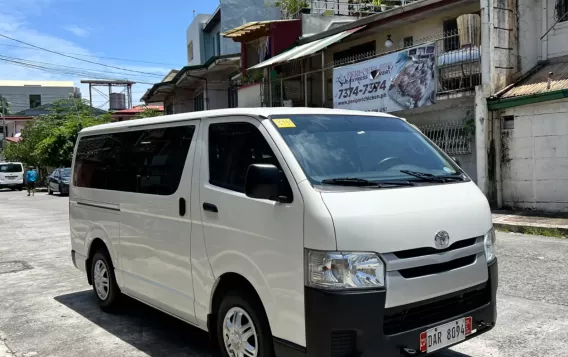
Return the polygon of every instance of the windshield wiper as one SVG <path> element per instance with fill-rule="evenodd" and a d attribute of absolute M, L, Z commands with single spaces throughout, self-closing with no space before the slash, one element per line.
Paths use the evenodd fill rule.
<path fill-rule="evenodd" d="M 325 179 L 320 182 L 324 184 L 341 185 L 347 186 L 370 187 L 381 188 L 385 185 L 402 186 L 413 186 L 414 184 L 409 181 L 385 181 L 377 182 L 355 177 L 344 177 L 340 178 Z"/>
<path fill-rule="evenodd" d="M 447 175 L 442 175 L 438 176 L 428 173 L 414 171 L 406 170 L 400 170 L 400 172 L 416 177 L 424 181 L 433 182 L 445 182 L 448 180 L 455 180 L 464 181 L 464 178 L 460 175 L 459 174 L 455 176 Z"/>

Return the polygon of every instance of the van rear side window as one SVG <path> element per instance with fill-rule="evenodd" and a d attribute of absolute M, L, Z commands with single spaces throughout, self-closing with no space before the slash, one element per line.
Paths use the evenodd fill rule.
<path fill-rule="evenodd" d="M 195 130 L 195 126 L 172 127 L 142 130 L 82 137 L 79 142 L 76 154 L 73 179 L 75 186 L 81 187 L 159 195 L 171 195 L 177 191 L 193 135 Z"/>
<path fill-rule="evenodd" d="M 3 173 L 19 173 L 23 172 L 23 169 L 21 164 L 0 164 L 0 172 Z"/>

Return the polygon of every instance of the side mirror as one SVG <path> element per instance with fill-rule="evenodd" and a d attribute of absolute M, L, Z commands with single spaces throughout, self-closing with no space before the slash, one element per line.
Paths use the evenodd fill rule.
<path fill-rule="evenodd" d="M 259 199 L 265 199 L 275 201 L 282 203 L 288 203 L 292 202 L 292 193 L 284 173 L 278 169 L 275 165 L 269 164 L 253 164 L 249 166 L 245 182 L 245 194 L 249 197 Z"/>
<path fill-rule="evenodd" d="M 455 157 L 451 157 L 454 162 L 460 167 L 461 167 L 461 164 L 457 157 L 453 156 Z"/>

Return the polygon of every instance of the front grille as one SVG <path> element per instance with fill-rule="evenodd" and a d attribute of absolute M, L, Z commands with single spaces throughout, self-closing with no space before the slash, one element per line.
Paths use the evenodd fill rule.
<path fill-rule="evenodd" d="M 397 258 L 401 259 L 405 259 L 417 257 L 427 255 L 432 255 L 463 248 L 474 245 L 477 238 L 473 238 L 467 239 L 455 242 L 446 249 L 438 249 L 430 247 L 417 248 L 408 250 L 399 251 L 393 253 Z"/>
<path fill-rule="evenodd" d="M 476 258 L 476 254 L 465 257 L 456 259 L 451 261 L 443 263 L 417 267 L 413 268 L 403 269 L 398 271 L 403 277 L 407 279 L 414 278 L 422 276 L 431 275 L 437 274 L 460 268 L 474 263 Z"/>
<path fill-rule="evenodd" d="M 355 331 L 333 331 L 331 337 L 331 357 L 350 357 L 354 356 L 355 350 L 356 335 Z"/>
<path fill-rule="evenodd" d="M 464 293 L 453 294 L 448 297 L 437 298 L 433 301 L 407 305 L 408 307 L 402 306 L 386 309 L 384 319 L 383 330 L 386 335 L 391 335 L 430 325 L 465 313 L 485 305 L 491 301 L 491 296 L 490 285 L 486 283 L 474 290 L 471 290 Z"/>

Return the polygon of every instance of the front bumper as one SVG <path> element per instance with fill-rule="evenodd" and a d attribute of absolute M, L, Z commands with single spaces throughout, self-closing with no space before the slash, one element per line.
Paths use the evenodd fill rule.
<path fill-rule="evenodd" d="M 492 329 L 496 322 L 497 315 L 496 306 L 496 292 L 498 284 L 498 265 L 496 260 L 488 266 L 489 278 L 487 282 L 469 289 L 420 302 L 393 308 L 385 309 L 386 290 L 352 291 L 327 291 L 305 287 L 306 348 L 296 346 L 281 340 L 275 339 L 275 349 L 278 357 L 302 356 L 317 357 L 338 356 L 353 357 L 390 357 L 423 356 L 427 353 L 420 353 L 420 334 L 430 328 L 464 317 L 471 316 L 474 334 L 467 336 L 466 340 L 475 337 Z"/>

